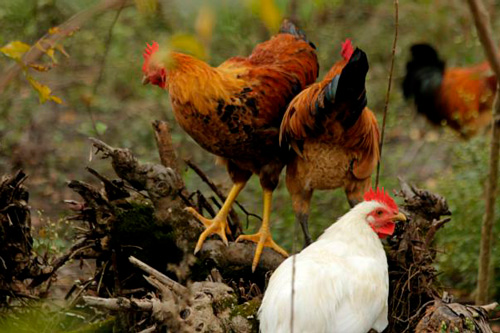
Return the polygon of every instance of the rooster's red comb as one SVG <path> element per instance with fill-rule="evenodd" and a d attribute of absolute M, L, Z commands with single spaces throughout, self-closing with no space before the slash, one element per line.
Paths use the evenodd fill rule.
<path fill-rule="evenodd" d="M 352 55 L 354 51 L 351 40 L 350 39 L 346 39 L 342 44 L 341 54 L 342 56 L 345 60 L 349 60 Z"/>
<path fill-rule="evenodd" d="M 147 42 L 146 45 L 147 45 L 143 54 L 144 61 L 143 68 L 142 67 L 143 72 L 147 72 L 149 66 L 149 62 L 152 55 L 159 50 L 159 44 L 156 42 L 154 40 L 150 46 Z"/>
<path fill-rule="evenodd" d="M 367 201 L 376 201 L 381 203 L 385 205 L 389 208 L 397 211 L 399 210 L 397 205 L 393 199 L 389 194 L 388 192 L 385 192 L 383 187 L 381 188 L 377 188 L 375 192 L 373 189 L 368 190 L 364 195 L 364 200 Z"/>

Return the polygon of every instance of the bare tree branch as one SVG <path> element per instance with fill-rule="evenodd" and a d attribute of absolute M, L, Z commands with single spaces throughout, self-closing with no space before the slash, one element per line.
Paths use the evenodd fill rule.
<path fill-rule="evenodd" d="M 377 187 L 379 183 L 380 165 L 381 165 L 382 153 L 385 131 L 386 120 L 387 114 L 392 83 L 393 72 L 394 66 L 396 49 L 398 36 L 399 18 L 399 0 L 394 0 L 395 27 L 393 44 L 391 56 L 391 62 L 389 76 L 388 81 L 388 85 L 384 109 L 383 118 L 379 148 L 379 161 L 377 165 L 375 187 Z"/>
<path fill-rule="evenodd" d="M 479 259 L 478 281 L 476 299 L 476 304 L 485 304 L 488 300 L 488 294 L 492 243 L 493 239 L 493 226 L 495 215 L 495 206 L 498 177 L 498 167 L 500 143 L 500 104 L 499 100 L 500 90 L 498 83 L 500 76 L 500 60 L 497 55 L 498 51 L 492 35 L 490 21 L 488 13 L 481 0 L 468 0 L 469 5 L 475 22 L 478 33 L 486 55 L 497 78 L 497 87 L 495 106 L 492 112 L 492 129 L 490 149 L 490 157 L 488 178 L 486 184 L 486 207 L 481 229 L 481 241 Z"/>

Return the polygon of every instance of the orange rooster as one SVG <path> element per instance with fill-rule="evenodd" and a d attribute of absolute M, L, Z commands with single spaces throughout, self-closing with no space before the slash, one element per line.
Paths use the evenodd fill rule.
<path fill-rule="evenodd" d="M 241 235 L 236 241 L 246 240 L 258 243 L 251 270 L 255 270 L 264 246 L 272 248 L 286 257 L 286 252 L 273 241 L 269 226 L 272 194 L 278 183 L 280 173 L 287 161 L 289 151 L 279 146 L 279 126 L 287 105 L 297 93 L 316 80 L 318 72 L 318 64 L 314 45 L 308 41 L 304 33 L 290 22 L 285 20 L 278 34 L 269 40 L 256 46 L 249 58 L 233 57 L 216 67 L 212 67 L 200 60 L 188 55 L 177 53 L 171 53 L 167 62 L 159 56 L 159 45 L 155 43 L 147 48 L 144 54 L 144 83 L 149 82 L 169 91 L 175 117 L 183 129 L 203 148 L 216 155 L 226 164 L 227 170 L 234 184 L 228 195 L 227 199 L 214 219 L 206 219 L 192 208 L 188 210 L 205 225 L 206 230 L 201 234 L 195 249 L 195 253 L 200 250 L 206 238 L 213 234 L 218 234 L 227 246 L 227 217 L 232 205 L 252 174 L 258 174 L 263 191 L 263 220 L 259 233 L 252 235 Z"/>
<path fill-rule="evenodd" d="M 448 125 L 455 130 L 464 138 L 470 138 L 491 123 L 491 112 L 496 90 L 496 78 L 487 61 L 478 65 L 462 68 L 445 68 L 445 63 L 439 58 L 435 49 L 427 44 L 416 44 L 411 47 L 412 58 L 407 64 L 407 72 L 403 84 L 404 97 L 408 99 L 414 97 L 418 112 L 425 114 L 432 123 L 439 125 Z"/>
<path fill-rule="evenodd" d="M 336 63 L 321 82 L 313 84 L 295 97 L 288 107 L 281 125 L 280 139 L 286 140 L 297 154 L 287 166 L 286 183 L 288 190 L 291 195 L 296 218 L 302 226 L 306 244 L 310 244 L 312 240 L 308 230 L 308 220 L 311 198 L 314 190 L 322 190 L 344 188 L 351 207 L 361 201 L 365 192 L 371 187 L 371 174 L 379 160 L 379 132 L 375 115 L 366 106 L 365 78 L 368 70 L 368 61 L 365 53 L 359 49 L 354 50 L 350 40 L 346 40 L 342 47 L 343 60 Z"/>

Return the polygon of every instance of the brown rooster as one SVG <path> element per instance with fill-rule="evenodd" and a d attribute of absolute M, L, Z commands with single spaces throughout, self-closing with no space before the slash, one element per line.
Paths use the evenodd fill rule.
<path fill-rule="evenodd" d="M 351 207 L 362 200 L 363 195 L 371 186 L 371 174 L 379 160 L 379 133 L 375 116 L 366 106 L 365 78 L 368 70 L 368 61 L 365 53 L 359 49 L 354 50 L 350 40 L 346 40 L 342 47 L 343 60 L 336 63 L 321 82 L 313 84 L 295 97 L 288 107 L 281 125 L 280 139 L 286 140 L 297 154 L 287 166 L 286 183 L 288 190 L 292 197 L 293 208 L 303 230 L 306 244 L 310 244 L 312 240 L 309 234 L 307 221 L 309 216 L 310 202 L 314 189 L 322 190 L 344 188 Z"/>
<path fill-rule="evenodd" d="M 448 125 L 455 130 L 464 138 L 470 138 L 491 123 L 491 112 L 496 90 L 496 78 L 487 61 L 478 65 L 462 68 L 445 68 L 445 63 L 439 58 L 435 49 L 427 44 L 416 44 L 411 47 L 412 58 L 407 64 L 407 72 L 403 84 L 403 92 L 406 99 L 414 97 L 418 112 L 425 114 L 432 123 L 439 125 Z"/>
<path fill-rule="evenodd" d="M 195 253 L 200 250 L 206 238 L 213 234 L 218 234 L 227 245 L 227 217 L 232 205 L 252 174 L 258 174 L 263 191 L 263 221 L 258 234 L 240 236 L 236 241 L 247 240 L 257 243 L 252 269 L 255 270 L 264 246 L 272 248 L 286 257 L 286 252 L 273 241 L 270 229 L 270 219 L 272 194 L 278 183 L 280 173 L 288 159 L 289 151 L 279 146 L 279 127 L 287 105 L 297 93 L 316 80 L 318 72 L 318 64 L 314 45 L 307 40 L 303 32 L 290 22 L 285 20 L 278 34 L 269 40 L 256 46 L 250 57 L 232 57 L 217 67 L 212 67 L 200 60 L 188 55 L 172 52 L 166 61 L 159 56 L 159 45 L 154 43 L 145 50 L 143 70 L 145 83 L 149 82 L 169 91 L 175 117 L 181 126 L 200 146 L 219 157 L 226 164 L 227 170 L 234 184 L 224 204 L 214 219 L 206 219 L 193 209 L 188 210 L 205 225 L 206 229 L 201 235 L 195 249 Z"/>

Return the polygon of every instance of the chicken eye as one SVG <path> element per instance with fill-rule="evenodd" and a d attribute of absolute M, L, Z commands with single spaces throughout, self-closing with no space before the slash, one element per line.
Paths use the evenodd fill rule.
<path fill-rule="evenodd" d="M 375 213 L 379 216 L 380 216 L 384 213 L 380 210 L 379 210 Z"/>

